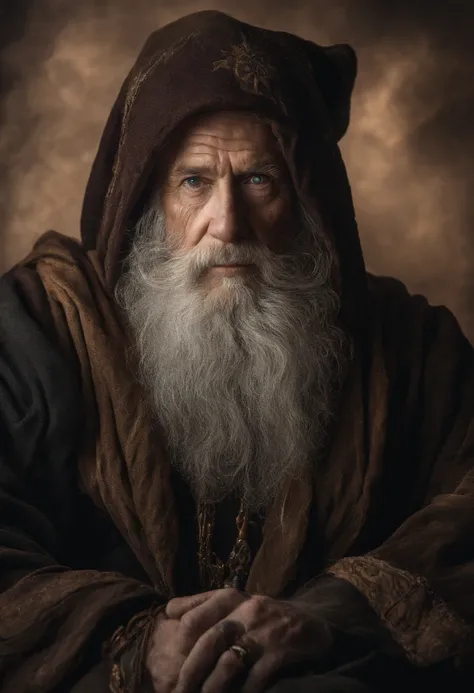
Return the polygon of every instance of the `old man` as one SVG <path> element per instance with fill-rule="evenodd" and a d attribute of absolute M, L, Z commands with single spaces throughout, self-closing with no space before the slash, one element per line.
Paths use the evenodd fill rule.
<path fill-rule="evenodd" d="M 52 231 L 41 237 L 28 257 L 1 279 L 0 672 L 3 693 L 83 691 L 205 693 L 283 691 L 384 691 L 445 679 L 452 690 L 469 674 L 474 618 L 474 356 L 452 313 L 410 295 L 399 282 L 366 274 L 348 184 L 337 143 L 346 131 L 357 64 L 352 49 L 344 45 L 325 48 L 287 33 L 259 29 L 212 10 L 187 16 L 152 34 L 123 86 L 105 128 L 85 194 L 80 243 Z"/>

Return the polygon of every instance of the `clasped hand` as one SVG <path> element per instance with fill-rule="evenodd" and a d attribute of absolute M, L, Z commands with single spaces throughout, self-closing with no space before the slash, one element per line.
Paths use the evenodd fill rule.
<path fill-rule="evenodd" d="M 261 596 L 249 596 L 229 587 L 197 595 L 171 600 L 157 622 L 152 639 L 147 662 L 155 693 L 222 693 L 228 691 L 237 679 L 242 680 L 241 693 L 261 693 L 281 671 L 293 665 L 308 663 L 319 658 L 330 650 L 333 640 L 332 632 L 326 621 L 296 602 L 279 600 Z M 243 650 L 228 649 L 235 644 L 242 646 Z M 247 652 L 247 657 L 238 656 Z"/>

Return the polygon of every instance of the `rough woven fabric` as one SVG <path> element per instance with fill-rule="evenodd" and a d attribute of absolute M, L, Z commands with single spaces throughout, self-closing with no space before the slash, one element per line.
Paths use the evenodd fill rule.
<path fill-rule="evenodd" d="M 109 514 L 156 586 L 147 595 L 173 596 L 173 567 L 178 549 L 177 516 L 167 461 L 127 355 L 127 337 L 113 299 L 113 289 L 128 242 L 125 231 L 138 216 L 164 142 L 177 126 L 197 112 L 223 108 L 249 110 L 274 118 L 296 192 L 309 210 L 317 208 L 337 255 L 342 323 L 354 339 L 355 357 L 347 377 L 326 458 L 316 462 L 284 494 L 286 508 L 281 525 L 281 501 L 268 511 L 262 544 L 249 577 L 248 589 L 277 597 L 293 578 L 301 551 L 320 552 L 322 567 L 353 583 L 365 596 L 415 662 L 424 665 L 462 651 L 474 620 L 474 479 L 473 464 L 474 360 L 472 350 L 449 311 L 430 308 L 422 298 L 411 298 L 399 283 L 370 277 L 365 272 L 348 182 L 337 144 L 348 123 L 350 94 L 355 74 L 355 58 L 349 47 L 325 49 L 287 34 L 254 28 L 216 12 L 201 12 L 164 27 L 150 37 L 123 87 L 106 126 L 87 189 L 82 218 L 82 245 L 52 232 L 43 237 L 17 270 L 19 283 L 32 271 L 47 293 L 47 308 L 31 299 L 38 321 L 54 332 L 64 351 L 79 362 L 87 417 L 78 469 L 84 490 Z M 52 690 L 76 663 L 96 624 L 123 593 L 139 595 L 144 586 L 97 573 L 54 568 L 24 577 L 0 595 L 0 674 L 15 669 L 10 690 Z M 430 627 L 424 640 L 416 635 L 425 622 Z M 318 526 L 307 524 L 314 510 Z M 412 584 L 421 594 L 412 600 Z M 41 656 L 48 642 L 48 658 Z M 61 637 L 51 639 L 60 627 Z"/>

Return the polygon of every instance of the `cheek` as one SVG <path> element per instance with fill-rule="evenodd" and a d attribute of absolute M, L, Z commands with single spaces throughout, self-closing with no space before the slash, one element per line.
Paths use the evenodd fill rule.
<path fill-rule="evenodd" d="M 207 226 L 207 216 L 204 210 L 194 205 L 183 206 L 176 218 L 177 232 L 181 239 L 182 245 L 187 248 L 191 248 L 198 244 L 201 239 L 205 234 Z"/>
<path fill-rule="evenodd" d="M 291 215 L 289 210 L 285 204 L 281 203 L 269 206 L 258 210 L 254 217 L 253 223 L 259 237 L 269 248 L 275 252 L 284 252 L 288 241 L 289 227 Z"/>
<path fill-rule="evenodd" d="M 180 247 L 189 245 L 188 238 L 192 233 L 192 229 L 195 222 L 196 210 L 184 202 L 179 195 L 170 195 L 163 198 L 163 208 L 168 236 L 172 244 Z"/>

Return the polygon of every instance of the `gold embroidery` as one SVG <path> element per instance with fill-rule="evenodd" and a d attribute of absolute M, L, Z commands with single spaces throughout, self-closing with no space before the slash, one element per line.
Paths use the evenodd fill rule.
<path fill-rule="evenodd" d="M 388 563 L 372 556 L 342 558 L 329 569 L 328 573 L 349 582 L 365 596 L 371 606 L 391 633 L 394 638 L 404 649 L 409 659 L 419 666 L 428 666 L 448 656 L 458 654 L 466 638 L 472 637 L 472 629 L 443 602 L 433 591 L 425 579 L 394 567 Z"/>
<path fill-rule="evenodd" d="M 248 42 L 245 36 L 242 36 L 242 43 L 238 45 L 232 45 L 230 50 L 221 51 L 223 58 L 213 63 L 213 71 L 220 69 L 226 69 L 232 71 L 234 75 L 240 84 L 241 88 L 248 93 L 264 96 L 277 103 L 277 101 L 274 91 L 271 86 L 275 84 L 276 71 L 273 66 L 269 63 L 266 55 L 260 51 L 253 48 Z"/>

